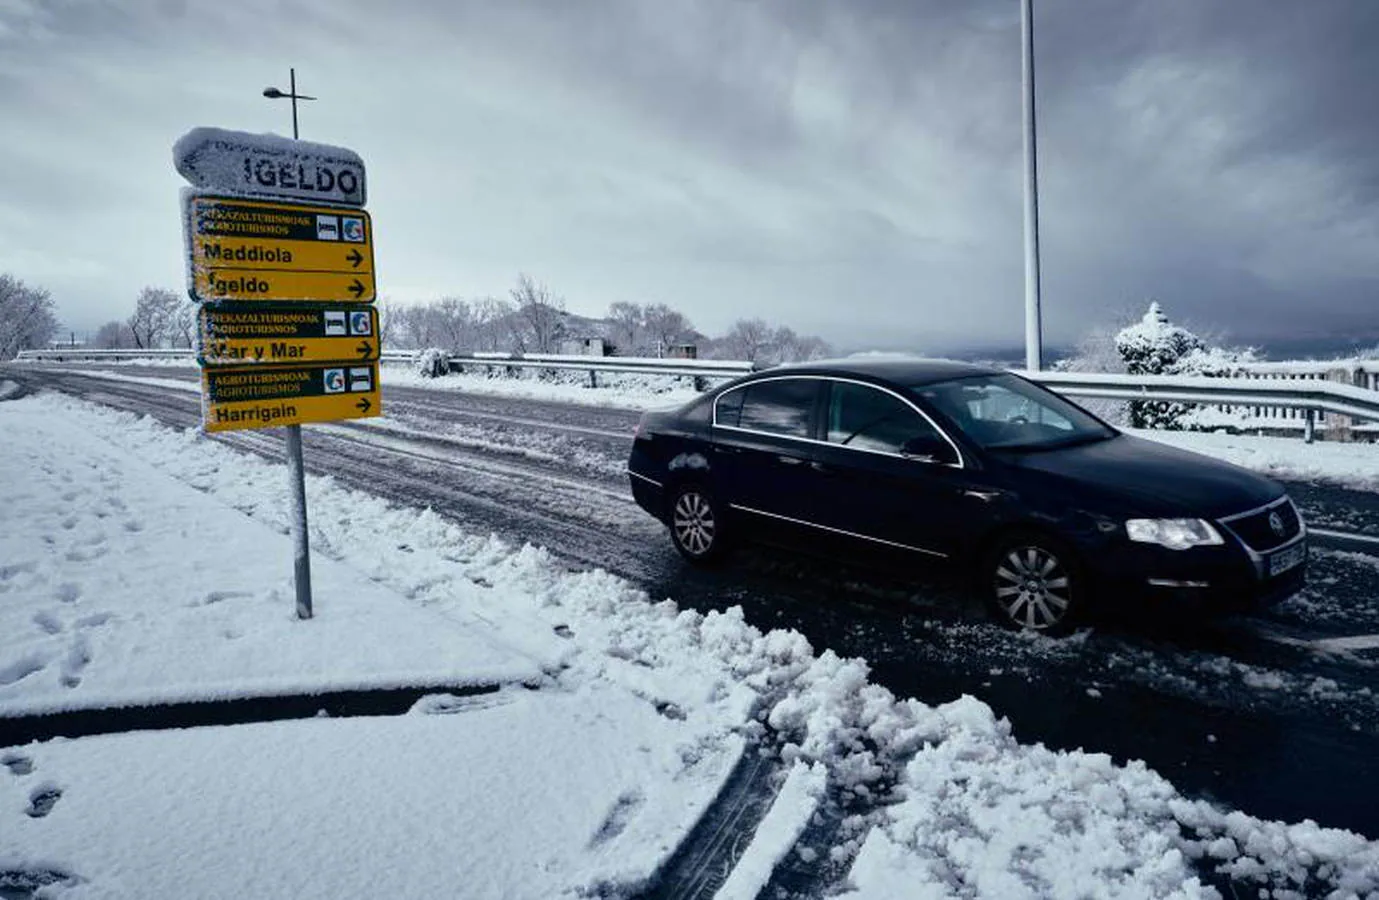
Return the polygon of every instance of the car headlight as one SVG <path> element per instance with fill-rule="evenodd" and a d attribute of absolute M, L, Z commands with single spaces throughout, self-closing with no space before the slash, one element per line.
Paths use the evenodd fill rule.
<path fill-rule="evenodd" d="M 1172 550 L 1184 550 L 1196 546 L 1219 545 L 1223 543 L 1220 533 L 1208 522 L 1200 519 L 1131 519 L 1126 522 L 1127 533 L 1131 541 L 1156 544 Z"/>

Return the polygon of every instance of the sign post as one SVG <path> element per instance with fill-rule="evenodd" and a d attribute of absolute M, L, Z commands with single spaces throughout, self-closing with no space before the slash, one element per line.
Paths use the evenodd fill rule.
<path fill-rule="evenodd" d="M 303 620 L 313 617 L 301 424 L 381 415 L 378 362 L 381 352 L 378 317 L 372 305 L 376 297 L 372 221 L 364 210 L 365 172 L 362 160 L 349 149 L 296 141 L 294 71 L 294 140 L 207 128 L 195 128 L 175 144 L 176 169 L 196 187 L 184 192 L 184 220 L 188 267 L 188 294 L 201 305 L 198 321 L 198 361 L 202 367 L 203 429 L 210 432 L 285 426 L 297 615 Z"/>

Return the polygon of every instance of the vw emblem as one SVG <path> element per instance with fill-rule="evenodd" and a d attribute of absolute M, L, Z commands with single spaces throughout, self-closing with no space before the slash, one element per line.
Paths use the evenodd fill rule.
<path fill-rule="evenodd" d="M 1277 536 L 1282 537 L 1286 534 L 1286 528 L 1283 520 L 1278 512 L 1271 512 L 1268 521 L 1272 530 Z"/>

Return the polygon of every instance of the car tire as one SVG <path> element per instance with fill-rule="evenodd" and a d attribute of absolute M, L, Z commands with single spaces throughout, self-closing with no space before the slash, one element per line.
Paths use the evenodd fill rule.
<path fill-rule="evenodd" d="M 978 587 L 992 613 L 1002 624 L 1012 628 L 1050 635 L 1066 634 L 1077 622 L 1082 612 L 1084 582 L 1075 552 L 1068 545 L 1054 537 L 1033 532 L 1022 532 L 1007 536 L 996 543 L 985 556 L 978 572 Z"/>
<path fill-rule="evenodd" d="M 726 550 L 724 519 L 719 501 L 707 488 L 699 484 L 684 484 L 674 490 L 668 510 L 668 523 L 673 543 L 684 558 L 695 564 L 708 564 L 721 558 Z"/>

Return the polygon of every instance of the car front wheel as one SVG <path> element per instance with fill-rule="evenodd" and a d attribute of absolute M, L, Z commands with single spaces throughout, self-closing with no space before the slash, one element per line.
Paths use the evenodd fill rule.
<path fill-rule="evenodd" d="M 1051 634 L 1064 633 L 1075 620 L 1080 608 L 1080 581 L 1074 555 L 1059 542 L 1037 535 L 1021 535 L 1001 542 L 988 556 L 984 571 L 985 588 L 990 606 L 1003 622 L 1019 629 Z"/>
<path fill-rule="evenodd" d="M 694 563 L 706 563 L 721 556 L 724 548 L 723 519 L 716 500 L 703 486 L 689 485 L 678 489 L 673 498 L 670 510 L 670 532 L 676 548 L 685 558 Z"/>

